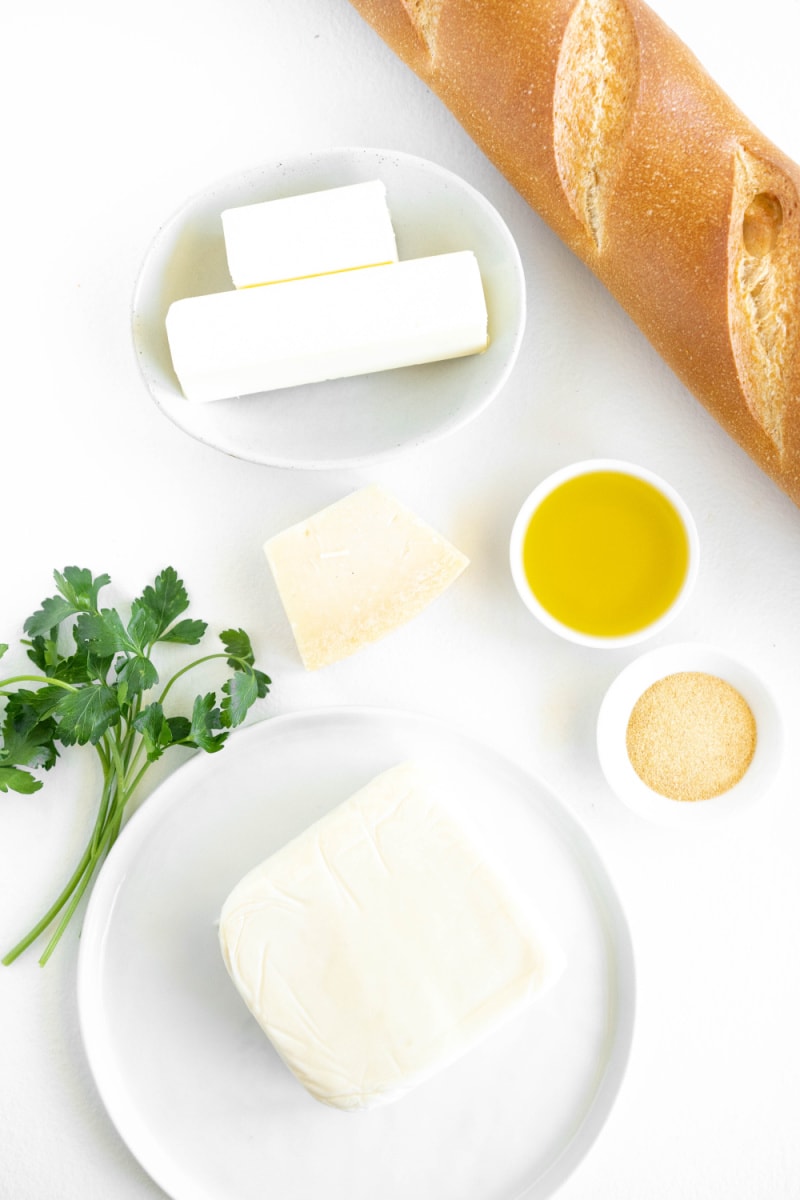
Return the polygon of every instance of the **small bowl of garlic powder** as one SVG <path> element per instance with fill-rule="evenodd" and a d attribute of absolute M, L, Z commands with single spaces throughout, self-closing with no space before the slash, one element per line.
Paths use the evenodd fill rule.
<path fill-rule="evenodd" d="M 767 687 L 751 668 L 731 655 L 708 645 L 686 643 L 661 647 L 633 661 L 613 682 L 602 701 L 597 724 L 597 745 L 602 770 L 612 790 L 632 811 L 661 824 L 680 828 L 709 825 L 739 813 L 766 795 L 781 760 L 782 732 L 779 712 Z"/>

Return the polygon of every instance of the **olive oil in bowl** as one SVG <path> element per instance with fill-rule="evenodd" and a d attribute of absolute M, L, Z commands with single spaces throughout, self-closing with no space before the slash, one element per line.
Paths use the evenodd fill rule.
<path fill-rule="evenodd" d="M 563 636 L 589 645 L 616 646 L 637 641 L 661 628 L 676 613 L 689 591 L 697 569 L 697 536 L 692 518 L 680 498 L 663 480 L 640 468 L 613 460 L 596 460 L 564 469 L 548 479 L 530 495 L 515 523 L 511 548 L 512 573 L 523 600 L 544 623 Z"/>

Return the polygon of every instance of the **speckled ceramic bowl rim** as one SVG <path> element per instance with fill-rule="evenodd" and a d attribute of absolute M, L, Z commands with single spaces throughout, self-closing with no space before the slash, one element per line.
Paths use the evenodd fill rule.
<path fill-rule="evenodd" d="M 782 754 L 783 739 L 781 718 L 771 692 L 756 671 L 734 655 L 706 644 L 681 643 L 664 646 L 640 656 L 622 671 L 608 689 L 600 707 L 597 723 L 597 750 L 603 772 L 610 787 L 624 804 L 642 817 L 673 828 L 694 829 L 715 825 L 741 813 L 765 797 L 778 771 Z M 654 683 L 670 674 L 684 671 L 698 671 L 714 675 L 730 683 L 746 700 L 755 718 L 757 731 L 756 749 L 748 770 L 735 786 L 717 797 L 700 801 L 675 801 L 656 793 L 643 782 L 633 769 L 626 748 L 626 733 L 632 709 L 643 692 Z"/>
<path fill-rule="evenodd" d="M 607 458 L 600 458 L 581 461 L 564 467 L 547 476 L 529 495 L 521 507 L 513 525 L 510 540 L 510 562 L 512 577 L 521 599 L 544 626 L 567 640 L 589 647 L 618 648 L 637 644 L 659 633 L 675 618 L 686 603 L 694 587 L 699 569 L 700 547 L 696 524 L 688 507 L 677 491 L 665 480 L 649 469 L 627 461 Z M 566 482 L 582 475 L 604 471 L 620 472 L 648 482 L 672 504 L 683 524 L 688 542 L 688 564 L 685 578 L 678 594 L 671 605 L 657 620 L 642 628 L 622 636 L 604 637 L 585 634 L 562 623 L 543 607 L 532 591 L 523 567 L 523 545 L 526 532 L 534 512 L 550 493 Z"/>

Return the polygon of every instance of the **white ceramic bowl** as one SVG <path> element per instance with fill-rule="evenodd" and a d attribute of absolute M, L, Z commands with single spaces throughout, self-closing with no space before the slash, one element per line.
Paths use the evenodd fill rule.
<path fill-rule="evenodd" d="M 664 646 L 641 656 L 624 669 L 608 689 L 600 708 L 597 724 L 597 747 L 602 770 L 610 787 L 631 810 L 648 819 L 673 828 L 703 828 L 731 818 L 764 798 L 779 768 L 783 741 L 780 715 L 771 694 L 759 676 L 747 665 L 729 654 L 708 645 L 683 643 Z M 633 769 L 626 747 L 626 736 L 631 713 L 640 696 L 657 681 L 677 672 L 702 672 L 723 679 L 738 691 L 750 707 L 756 722 L 756 742 L 755 753 L 745 774 L 731 789 L 711 799 L 688 801 L 670 799 L 650 789 Z"/>
<path fill-rule="evenodd" d="M 408 154 L 367 148 L 319 150 L 245 172 L 216 183 L 189 200 L 159 231 L 147 255 L 135 289 L 132 319 L 134 346 L 144 381 L 160 410 L 188 435 L 238 458 L 272 466 L 313 469 L 354 467 L 372 463 L 454 432 L 483 411 L 503 387 L 517 358 L 526 319 L 525 283 L 519 253 L 510 232 L 493 206 L 469 184 L 441 166 Z M 488 308 L 490 344 L 484 354 L 204 404 L 187 402 L 174 375 L 165 329 L 166 310 L 174 299 L 233 288 L 227 268 L 220 214 L 225 208 L 375 179 L 384 181 L 401 259 L 472 249 L 480 266 Z"/>
<path fill-rule="evenodd" d="M 542 481 L 525 500 L 514 522 L 510 540 L 510 565 L 512 577 L 521 599 L 542 624 L 565 639 L 589 647 L 618 648 L 635 644 L 661 631 L 683 608 L 694 586 L 699 568 L 700 548 L 696 525 L 689 509 L 674 488 L 650 470 L 628 462 L 614 459 L 594 459 L 578 462 L 558 470 Z M 565 482 L 583 475 L 603 471 L 617 472 L 629 475 L 649 483 L 669 501 L 684 527 L 688 545 L 688 564 L 682 586 L 669 608 L 654 621 L 629 633 L 617 636 L 601 636 L 588 634 L 563 623 L 542 605 L 532 589 L 524 570 L 523 549 L 527 529 L 535 512 L 546 498 Z"/>

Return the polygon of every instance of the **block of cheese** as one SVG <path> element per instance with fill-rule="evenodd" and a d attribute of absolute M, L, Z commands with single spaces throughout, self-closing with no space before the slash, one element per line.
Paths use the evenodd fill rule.
<path fill-rule="evenodd" d="M 223 210 L 222 222 L 229 272 L 236 288 L 398 261 L 398 253 L 384 183 L 375 180 Z"/>
<path fill-rule="evenodd" d="M 179 299 L 169 307 L 166 325 L 174 369 L 185 396 L 190 400 L 209 401 L 472 354 L 487 348 L 488 320 L 480 272 L 475 256 L 467 250 L 356 270 L 323 275 L 276 284 Z"/>
<path fill-rule="evenodd" d="M 313 670 L 341 660 L 403 625 L 422 611 L 460 575 L 470 561 L 448 541 L 378 485 L 368 485 L 269 539 L 263 547 L 305 667 Z"/>
<path fill-rule="evenodd" d="M 229 973 L 245 1002 L 289 1068 L 316 1099 L 342 1109 L 369 1108 L 392 1101 L 470 1049 L 555 981 L 565 961 L 549 930 L 523 906 L 448 809 L 420 766 L 404 762 L 384 772 L 244 877 L 224 902 L 219 925 L 221 948 Z"/>

